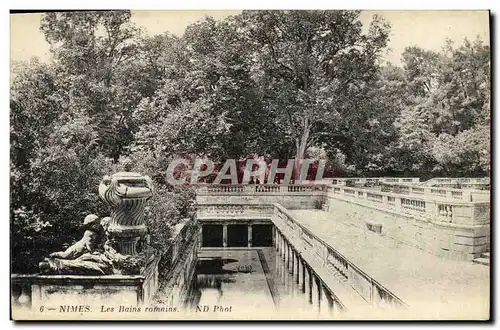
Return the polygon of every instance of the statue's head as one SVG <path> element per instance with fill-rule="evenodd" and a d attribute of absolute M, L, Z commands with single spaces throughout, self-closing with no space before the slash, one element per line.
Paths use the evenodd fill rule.
<path fill-rule="evenodd" d="M 99 230 L 100 223 L 99 218 L 98 216 L 94 214 L 91 214 L 86 216 L 83 222 L 83 225 L 86 230 L 90 230 L 96 232 L 100 231 Z"/>
<path fill-rule="evenodd" d="M 84 218 L 83 225 L 86 226 L 88 225 L 89 226 L 96 222 L 99 219 L 97 215 L 93 214 L 89 214 L 91 215 L 88 215 Z"/>
<path fill-rule="evenodd" d="M 105 232 L 108 230 L 109 225 L 111 221 L 111 217 L 105 217 L 101 219 L 100 224 L 103 228 Z"/>

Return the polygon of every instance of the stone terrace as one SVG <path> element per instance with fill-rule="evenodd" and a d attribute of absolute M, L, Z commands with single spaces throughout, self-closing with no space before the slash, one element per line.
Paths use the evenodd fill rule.
<path fill-rule="evenodd" d="M 488 309 L 489 284 L 489 267 L 484 266 L 465 261 L 448 260 L 431 254 L 415 247 L 377 233 L 367 230 L 364 222 L 353 218 L 348 209 L 336 208 L 334 213 L 317 210 L 290 210 L 291 214 L 302 224 L 326 242 L 330 244 L 358 267 L 378 281 L 411 306 L 428 305 L 431 300 L 436 303 L 435 310 L 441 312 L 448 308 L 456 310 L 455 301 L 464 309 L 464 313 Z"/>

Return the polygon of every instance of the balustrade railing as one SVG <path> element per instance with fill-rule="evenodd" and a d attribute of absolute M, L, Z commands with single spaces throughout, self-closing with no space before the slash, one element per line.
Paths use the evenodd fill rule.
<path fill-rule="evenodd" d="M 359 188 L 333 185 L 327 188 L 327 196 L 335 198 L 350 200 L 366 205 L 384 209 L 388 209 L 392 211 L 434 221 L 465 224 L 484 224 L 489 222 L 489 218 L 487 212 L 479 211 L 475 211 L 476 207 L 482 209 L 490 203 L 482 201 L 474 202 L 462 199 L 465 192 L 445 189 L 432 189 L 433 194 L 422 193 L 422 187 L 418 187 L 418 194 L 413 191 L 414 187 L 405 187 L 411 189 L 405 193 L 401 193 L 401 190 L 385 191 L 381 191 L 365 188 Z M 454 208 L 461 209 L 459 222 L 454 221 L 455 217 Z"/>
<path fill-rule="evenodd" d="M 424 186 L 465 186 L 485 187 L 490 185 L 490 178 L 484 178 L 433 178 L 427 181 L 420 183 Z"/>
<path fill-rule="evenodd" d="M 307 247 L 307 251 L 312 252 L 315 257 L 322 262 L 327 269 L 333 270 L 339 274 L 343 280 L 343 283 L 355 291 L 366 301 L 378 306 L 407 306 L 404 302 L 389 290 L 354 264 L 338 251 L 309 230 L 298 221 L 284 208 L 278 204 L 274 204 L 274 221 L 284 222 L 292 233 L 287 238 L 296 244 Z M 294 241 L 293 238 L 302 240 L 300 242 Z M 293 223 L 293 226 L 288 225 Z"/>
<path fill-rule="evenodd" d="M 280 192 L 280 186 L 272 185 L 255 185 L 255 192 L 262 192 L 266 193 L 270 192 L 274 193 L 276 192 Z"/>
<path fill-rule="evenodd" d="M 307 185 L 303 184 L 291 185 L 265 184 L 240 184 L 236 185 L 224 184 L 218 185 L 199 185 L 196 189 L 197 194 L 204 195 L 223 195 L 227 194 L 236 195 L 240 194 L 243 195 L 269 195 L 278 194 L 282 195 L 291 194 L 307 194 L 313 192 L 320 192 L 324 190 L 326 185 L 324 184 L 313 184 Z"/>
<path fill-rule="evenodd" d="M 383 195 L 375 193 L 368 192 L 366 193 L 367 199 L 368 199 L 373 201 L 382 203 L 383 201 Z"/>
<path fill-rule="evenodd" d="M 212 186 L 207 186 L 202 188 L 206 188 L 206 191 L 210 193 L 239 193 L 244 192 L 244 186 L 238 185 L 216 185 Z M 204 190 L 199 190 L 202 191 Z"/>
<path fill-rule="evenodd" d="M 410 210 L 425 213 L 426 211 L 426 205 L 425 201 L 413 200 L 405 198 L 401 198 L 401 204 L 402 208 L 406 210 Z"/>
<path fill-rule="evenodd" d="M 485 191 L 453 189 L 399 184 L 390 184 L 384 183 L 380 189 L 364 188 L 339 185 L 275 185 L 259 184 L 253 185 L 206 185 L 198 187 L 198 194 L 208 196 L 243 196 L 243 200 L 239 201 L 243 205 L 252 196 L 275 196 L 269 203 L 280 202 L 279 196 L 316 196 L 324 199 L 330 197 L 354 200 L 360 203 L 374 205 L 379 208 L 384 208 L 392 211 L 432 220 L 464 224 L 484 224 L 489 222 L 488 214 L 465 210 L 463 208 L 474 208 L 489 203 L 489 192 Z M 200 209 L 198 214 L 203 216 L 207 212 L 214 215 L 227 216 L 242 214 L 241 206 L 236 207 L 234 202 L 216 206 L 212 209 Z M 454 220 L 457 213 L 460 217 L 458 223 Z M 457 208 L 461 209 L 459 213 L 454 212 Z M 329 204 L 325 204 L 326 211 Z M 293 203 L 292 199 L 287 202 Z M 201 205 L 207 206 L 206 202 Z"/>
<path fill-rule="evenodd" d="M 210 217 L 219 218 L 240 216 L 244 215 L 246 216 L 250 216 L 254 215 L 257 216 L 269 214 L 273 214 L 273 209 L 272 205 L 264 204 L 203 204 L 197 206 L 197 215 L 198 219 L 203 218 Z"/>
<path fill-rule="evenodd" d="M 428 187 L 397 184 L 382 184 L 381 191 L 384 192 L 389 192 L 397 194 L 410 195 L 424 195 L 430 198 L 438 198 L 459 200 L 469 202 L 478 202 L 489 201 L 490 197 L 489 191 L 468 189 L 459 189 L 436 187 Z"/>
<path fill-rule="evenodd" d="M 350 178 L 337 178 L 325 178 L 324 181 L 334 184 L 341 185 L 356 184 L 361 185 L 359 184 L 378 183 L 406 183 L 415 184 L 420 182 L 420 178 L 406 178 L 384 177 L 376 177 L 370 178 L 366 177 L 362 178 L 358 177 L 358 178 L 354 177 Z"/>
<path fill-rule="evenodd" d="M 369 193 L 368 199 L 373 200 L 381 200 L 376 193 L 391 193 L 399 195 L 403 195 L 423 197 L 426 199 L 446 199 L 470 202 L 485 202 L 490 200 L 490 196 L 489 191 L 466 189 L 457 189 L 437 187 L 427 187 L 401 183 L 394 184 L 386 182 L 389 179 L 397 180 L 395 178 L 383 178 L 387 180 L 382 184 L 380 190 L 371 189 L 367 188 L 366 191 L 353 190 L 361 188 L 339 185 L 332 185 L 335 193 L 340 192 L 340 189 L 344 189 L 345 194 L 364 196 Z M 308 193 L 323 194 L 325 190 L 330 190 L 331 185 L 323 184 L 298 185 L 256 184 L 251 184 L 247 185 L 201 185 L 196 189 L 198 194 L 203 195 L 224 195 L 228 194 L 233 195 L 283 195 L 310 194 Z M 403 178 L 396 178 L 402 182 Z"/>

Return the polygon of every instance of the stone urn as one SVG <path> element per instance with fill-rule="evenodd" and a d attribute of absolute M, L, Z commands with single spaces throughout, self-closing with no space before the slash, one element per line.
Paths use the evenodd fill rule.
<path fill-rule="evenodd" d="M 136 255 L 136 245 L 141 236 L 147 233 L 147 228 L 144 222 L 144 211 L 146 203 L 153 194 L 153 188 L 152 181 L 148 176 L 144 176 L 139 173 L 131 172 L 119 172 L 111 176 L 105 176 L 102 180 L 99 186 L 99 194 L 103 201 L 110 207 L 111 219 L 108 229 L 110 237 L 115 239 L 117 243 L 117 249 L 121 254 L 130 255 Z"/>

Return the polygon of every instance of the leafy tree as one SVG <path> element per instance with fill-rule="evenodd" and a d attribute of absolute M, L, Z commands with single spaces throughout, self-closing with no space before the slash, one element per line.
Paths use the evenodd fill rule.
<path fill-rule="evenodd" d="M 489 172 L 490 136 L 489 126 L 490 122 L 490 49 L 477 39 L 473 44 L 466 39 L 461 46 L 454 48 L 452 43 L 448 42 L 441 53 L 430 52 L 414 47 L 407 49 L 403 55 L 404 61 L 406 92 L 401 96 L 403 104 L 400 116 L 395 122 L 399 132 L 399 143 L 395 149 L 403 160 L 412 165 L 412 170 L 421 173 L 433 171 L 445 175 L 482 175 Z"/>
<path fill-rule="evenodd" d="M 98 127 L 99 133 L 99 144 L 110 157 L 117 159 L 123 148 L 131 142 L 135 128 L 132 118 L 132 112 L 142 97 L 132 74 L 135 68 L 134 58 L 139 54 L 138 40 L 139 31 L 130 21 L 131 13 L 127 11 L 81 11 L 79 12 L 56 12 L 45 14 L 41 23 L 41 30 L 50 46 L 53 57 L 61 73 L 61 77 L 65 91 L 67 106 L 73 110 L 86 112 Z"/>
<path fill-rule="evenodd" d="M 208 17 L 188 27 L 182 40 L 172 40 L 174 51 L 183 53 L 182 57 L 171 53 L 173 49 L 164 49 L 161 57 L 166 61 L 162 64 L 168 68 L 164 81 L 153 97 L 143 100 L 136 113 L 143 123 L 136 137 L 136 144 L 148 147 L 159 146 L 155 151 L 181 155 L 205 155 L 213 160 L 242 157 L 253 151 L 266 149 L 267 144 L 261 132 L 271 125 L 262 110 L 260 101 L 255 92 L 256 88 L 250 77 L 246 46 L 231 20 L 218 22 Z"/>
<path fill-rule="evenodd" d="M 385 47 L 388 36 L 388 25 L 378 17 L 374 19 L 367 34 L 363 34 L 358 11 L 244 11 L 240 18 L 242 29 L 253 47 L 253 76 L 259 88 L 264 108 L 276 124 L 275 131 L 283 137 L 295 154 L 297 160 L 302 159 L 307 148 L 316 144 L 321 140 L 345 140 L 345 129 L 358 111 L 356 104 L 351 103 L 364 91 L 364 86 L 375 76 L 377 69 L 376 62 L 380 52 Z"/>

